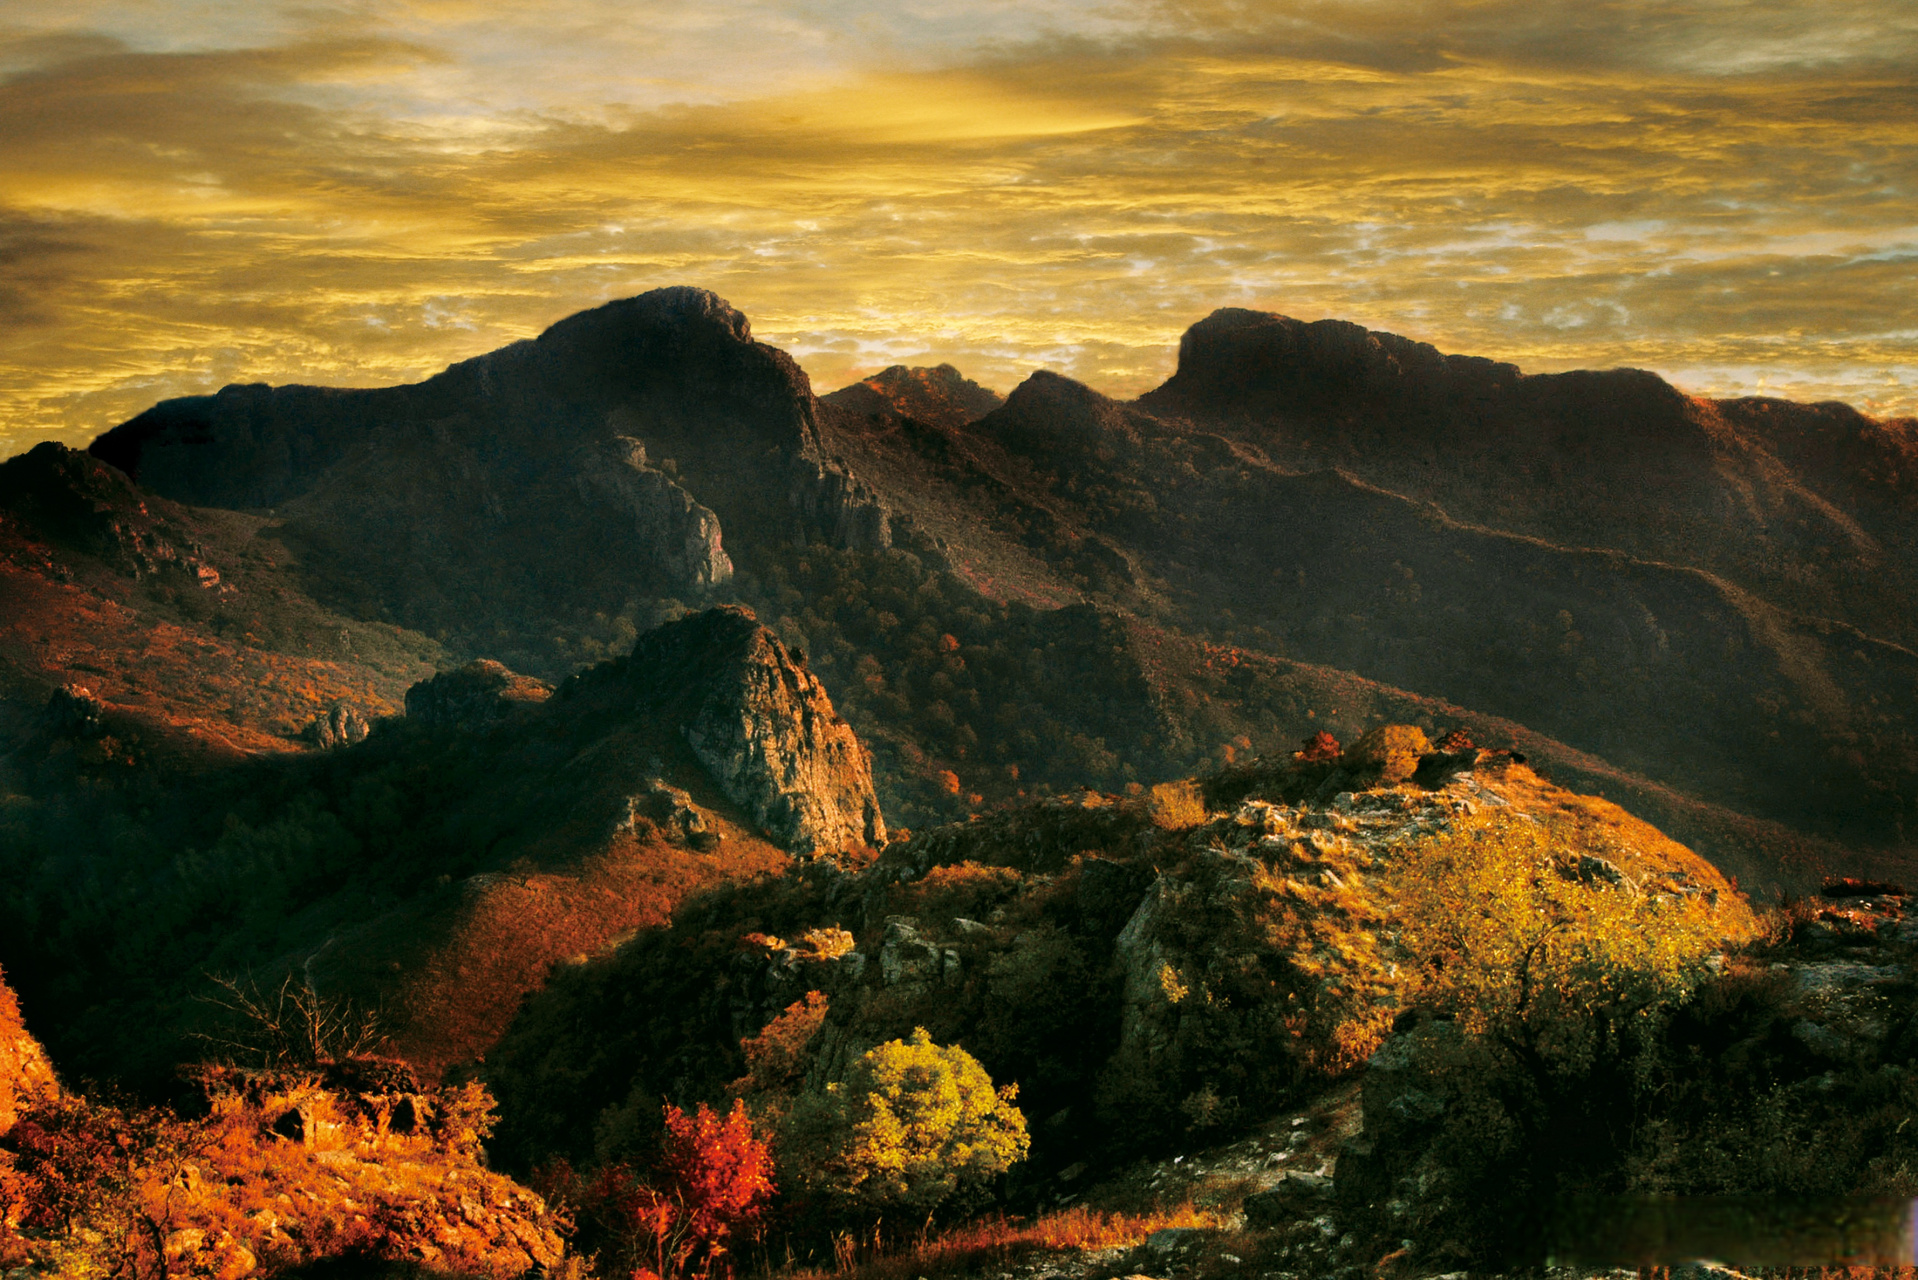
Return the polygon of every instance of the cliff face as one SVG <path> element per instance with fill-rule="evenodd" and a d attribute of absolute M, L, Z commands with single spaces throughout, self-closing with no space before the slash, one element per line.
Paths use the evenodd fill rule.
<path fill-rule="evenodd" d="M 729 607 L 704 612 L 641 636 L 631 656 L 613 668 L 589 672 L 561 691 L 561 699 L 630 697 L 639 709 L 676 729 L 719 788 L 785 848 L 800 854 L 828 853 L 852 846 L 879 847 L 885 843 L 886 829 L 873 786 L 868 754 L 812 672 L 745 608 Z"/>
<path fill-rule="evenodd" d="M 20 1112 L 34 1101 L 55 1096 L 59 1090 L 52 1068 L 43 1048 L 26 1029 L 14 994 L 0 976 L 0 1135 L 12 1127 Z"/>

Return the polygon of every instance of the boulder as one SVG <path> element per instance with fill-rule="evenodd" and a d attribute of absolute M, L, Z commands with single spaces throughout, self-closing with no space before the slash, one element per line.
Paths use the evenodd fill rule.
<path fill-rule="evenodd" d="M 1247 1196 L 1243 1204 L 1247 1225 L 1270 1228 L 1284 1225 L 1303 1217 L 1310 1217 L 1322 1211 L 1331 1203 L 1335 1191 L 1332 1177 L 1288 1170 L 1274 1187 Z"/>

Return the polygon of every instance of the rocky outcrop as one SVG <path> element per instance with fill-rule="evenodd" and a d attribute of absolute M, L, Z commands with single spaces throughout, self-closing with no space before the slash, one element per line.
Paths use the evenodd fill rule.
<path fill-rule="evenodd" d="M 654 571 L 681 594 L 700 595 L 731 579 L 734 566 L 723 548 L 719 518 L 667 475 L 649 464 L 644 444 L 632 437 L 618 436 L 603 447 L 585 452 L 576 484 L 582 499 L 609 504 L 618 510 L 621 523 L 630 522 L 629 536 L 634 546 L 652 559 Z"/>
<path fill-rule="evenodd" d="M 494 660 L 476 660 L 454 671 L 440 673 L 411 687 L 405 696 L 407 718 L 436 727 L 480 728 L 503 720 L 521 710 L 542 703 L 552 694 L 551 686 L 530 677 L 519 675 Z"/>
<path fill-rule="evenodd" d="M 16 998 L 0 975 L 0 1135 L 12 1128 L 20 1113 L 36 1102 L 58 1096 L 59 1086 L 45 1051 L 25 1027 Z"/>
<path fill-rule="evenodd" d="M 858 845 L 878 847 L 887 835 L 872 782 L 869 757 L 849 725 L 836 714 L 819 679 L 746 609 L 733 605 L 700 613 L 641 636 L 631 656 L 610 673 L 595 673 L 588 684 L 622 679 L 643 704 L 676 726 L 697 759 L 726 795 L 749 812 L 776 842 L 797 853 L 823 853 Z"/>
<path fill-rule="evenodd" d="M 216 590 L 223 584 L 219 570 L 205 560 L 205 548 L 191 535 L 174 504 L 150 499 L 119 470 L 87 454 L 50 441 L 0 463 L 0 513 L 12 513 L 37 535 L 60 547 L 101 560 L 121 574 L 136 578 L 161 578 L 171 585 Z"/>
<path fill-rule="evenodd" d="M 343 701 L 336 701 L 325 713 L 315 718 L 303 735 L 318 748 L 325 750 L 352 745 L 365 740 L 370 732 L 370 726 L 364 715 L 356 708 Z"/>
<path fill-rule="evenodd" d="M 870 552 L 887 549 L 893 545 L 890 510 L 870 487 L 859 481 L 840 459 L 824 463 L 810 458 L 797 458 L 788 499 L 801 520 L 801 536 L 814 531 L 833 547 Z"/>
<path fill-rule="evenodd" d="M 46 730 L 53 737 L 97 738 L 106 732 L 106 705 L 85 685 L 70 683 L 54 690 L 50 695 L 43 713 L 43 723 Z"/>

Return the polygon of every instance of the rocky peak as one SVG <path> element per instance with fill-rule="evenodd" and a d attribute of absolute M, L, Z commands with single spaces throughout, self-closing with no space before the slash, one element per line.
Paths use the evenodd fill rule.
<path fill-rule="evenodd" d="M 980 419 L 1005 403 L 1003 396 L 967 378 L 950 363 L 931 368 L 896 365 L 819 398 L 824 402 L 857 414 L 908 418 L 937 427 L 960 428 Z"/>
<path fill-rule="evenodd" d="M 78 553 L 99 558 L 119 572 L 134 577 L 171 572 L 185 584 L 218 589 L 222 575 L 202 558 L 203 551 L 169 503 L 152 504 L 122 471 L 92 456 L 54 442 L 45 442 L 0 464 L 0 513 L 12 513 L 32 535 Z"/>
<path fill-rule="evenodd" d="M 804 662 L 744 607 L 728 606 L 693 615 L 639 637 L 631 657 L 577 677 L 562 688 L 561 698 L 603 697 L 616 689 L 639 710 L 677 729 L 712 780 L 781 846 L 801 854 L 827 853 L 858 845 L 879 847 L 887 832 L 873 786 L 868 754 Z"/>
<path fill-rule="evenodd" d="M 0 1135 L 12 1127 L 20 1111 L 38 1100 L 54 1096 L 60 1091 L 45 1051 L 25 1027 L 16 998 L 0 974 Z"/>

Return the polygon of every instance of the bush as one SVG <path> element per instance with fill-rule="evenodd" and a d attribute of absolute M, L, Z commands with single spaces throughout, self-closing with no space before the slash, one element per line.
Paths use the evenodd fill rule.
<path fill-rule="evenodd" d="M 772 1158 L 742 1100 L 736 1100 L 730 1113 L 720 1117 L 702 1102 L 691 1116 L 675 1105 L 664 1108 L 664 1140 L 653 1178 L 643 1178 L 623 1162 L 604 1166 L 589 1177 L 581 1177 L 563 1160 L 548 1167 L 536 1178 L 543 1192 L 574 1215 L 580 1248 L 593 1251 L 617 1273 L 640 1277 L 708 1277 L 716 1272 L 731 1275 L 730 1242 L 734 1236 L 755 1232 L 773 1191 Z"/>
<path fill-rule="evenodd" d="M 884 1043 L 859 1058 L 845 1080 L 799 1098 L 787 1123 L 785 1157 L 798 1184 L 840 1212 L 878 1216 L 898 1208 L 926 1216 L 943 1207 L 975 1204 L 990 1182 L 1024 1157 L 1030 1145 L 1024 1116 L 1014 1104 L 1016 1086 L 997 1089 L 981 1065 L 959 1046 L 937 1046 L 921 1028 L 909 1039 Z"/>

